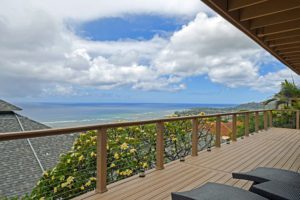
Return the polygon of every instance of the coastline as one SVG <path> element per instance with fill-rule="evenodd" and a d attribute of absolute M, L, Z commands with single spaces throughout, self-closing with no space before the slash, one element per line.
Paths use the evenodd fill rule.
<path fill-rule="evenodd" d="M 206 109 L 208 108 L 220 110 L 236 106 L 235 104 L 190 104 L 180 103 L 176 104 L 158 103 L 22 103 L 20 104 L 23 108 L 22 114 L 49 126 L 54 127 L 65 127 L 82 125 L 93 124 L 101 124 L 110 122 L 125 121 L 132 121 L 162 118 L 178 112 L 186 112 L 195 108 Z"/>

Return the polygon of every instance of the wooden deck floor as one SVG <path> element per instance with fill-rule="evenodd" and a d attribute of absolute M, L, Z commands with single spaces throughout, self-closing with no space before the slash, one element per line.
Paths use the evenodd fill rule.
<path fill-rule="evenodd" d="M 272 167 L 286 169 L 300 172 L 300 130 L 277 128 L 272 128 L 267 131 L 260 132 L 228 145 L 224 144 L 221 148 L 214 148 L 211 152 L 203 151 L 196 157 L 188 157 L 185 162 L 175 161 L 167 165 L 164 170 L 153 170 L 147 174 L 145 178 L 132 177 L 108 186 L 108 192 L 101 194 L 88 193 L 79 199 L 97 200 L 138 199 L 147 199 L 151 200 L 160 199 L 171 199 L 170 194 L 173 191 L 185 191 L 202 185 L 207 182 L 215 182 L 230 185 L 241 188 L 248 189 L 252 183 L 246 181 L 233 179 L 230 174 L 235 171 L 247 171 L 260 166 Z"/>

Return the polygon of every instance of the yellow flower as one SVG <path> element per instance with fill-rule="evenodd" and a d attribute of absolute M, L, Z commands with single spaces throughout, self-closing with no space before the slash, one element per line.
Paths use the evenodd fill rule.
<path fill-rule="evenodd" d="M 85 186 L 87 187 L 91 185 L 91 181 L 89 180 L 90 181 L 86 182 Z"/>
<path fill-rule="evenodd" d="M 74 177 L 73 176 L 69 176 L 67 179 L 67 183 L 70 184 L 72 181 L 73 183 Z"/>
<path fill-rule="evenodd" d="M 77 159 L 80 161 L 82 161 L 84 158 L 84 156 L 82 155 Z"/>
<path fill-rule="evenodd" d="M 124 150 L 128 149 L 128 144 L 127 143 L 123 143 L 121 146 L 121 149 Z"/>
<path fill-rule="evenodd" d="M 43 174 L 43 176 L 47 177 L 48 176 L 48 172 L 46 171 L 44 171 Z"/>
<path fill-rule="evenodd" d="M 119 159 L 119 154 L 117 153 L 115 153 L 114 156 L 115 159 Z"/>
<path fill-rule="evenodd" d="M 84 190 L 85 189 L 83 185 L 79 188 L 82 190 Z"/>
<path fill-rule="evenodd" d="M 111 163 L 110 167 L 112 167 L 112 168 L 116 166 L 114 163 Z"/>
<path fill-rule="evenodd" d="M 62 189 L 63 188 L 67 186 L 68 184 L 69 183 L 65 182 L 61 184 Z"/>
<path fill-rule="evenodd" d="M 136 127 L 135 130 L 136 131 L 140 131 L 140 128 Z"/>
<path fill-rule="evenodd" d="M 173 137 L 171 140 L 174 142 L 177 141 L 177 138 Z"/>
<path fill-rule="evenodd" d="M 131 175 L 133 171 L 129 169 L 126 169 L 126 174 L 127 176 Z"/>
<path fill-rule="evenodd" d="M 96 153 L 92 152 L 91 152 L 90 156 L 92 157 L 96 157 Z"/>
<path fill-rule="evenodd" d="M 53 176 L 52 175 L 51 180 L 54 180 L 56 178 Z"/>
<path fill-rule="evenodd" d="M 54 188 L 53 192 L 56 193 L 57 193 L 57 187 L 54 187 Z"/>
<path fill-rule="evenodd" d="M 106 149 L 107 147 L 107 151 L 109 149 L 109 145 L 107 143 Z"/>
<path fill-rule="evenodd" d="M 67 160 L 68 165 L 71 161 L 71 159 L 67 159 Z"/>
<path fill-rule="evenodd" d="M 132 148 L 134 149 L 130 149 L 130 153 L 135 153 L 136 151 L 136 149 Z"/>
<path fill-rule="evenodd" d="M 45 200 L 45 197 L 42 197 L 38 200 Z"/>
<path fill-rule="evenodd" d="M 92 181 L 96 181 L 96 178 L 95 177 L 91 177 L 90 180 Z"/>
<path fill-rule="evenodd" d="M 116 131 L 123 131 L 125 129 L 121 127 L 120 127 L 116 129 L 118 130 Z"/>
<path fill-rule="evenodd" d="M 204 116 L 206 114 L 204 112 L 200 112 L 199 114 L 200 116 Z"/>
<path fill-rule="evenodd" d="M 147 162 L 143 163 L 142 167 L 144 168 L 148 168 L 148 164 L 146 163 Z"/>

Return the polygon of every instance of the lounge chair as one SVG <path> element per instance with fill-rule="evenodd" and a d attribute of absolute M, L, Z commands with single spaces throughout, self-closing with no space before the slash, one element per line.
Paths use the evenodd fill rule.
<path fill-rule="evenodd" d="M 300 187 L 300 173 L 295 172 L 287 170 L 272 168 L 259 167 L 254 170 L 247 172 L 236 172 L 232 173 L 232 177 L 238 179 L 242 179 L 252 181 L 254 182 L 254 185 L 265 182 L 270 181 L 279 181 L 287 184 L 297 186 L 295 187 Z"/>
<path fill-rule="evenodd" d="M 279 181 L 268 181 L 266 182 L 254 185 L 250 188 L 250 191 L 255 193 L 261 196 L 265 197 L 269 199 L 276 200 L 299 200 L 300 198 L 300 187 L 296 187 Z"/>
<path fill-rule="evenodd" d="M 189 191 L 183 192 L 171 192 L 172 200 L 222 200 L 226 199 L 235 200 L 265 200 L 267 199 L 263 197 L 249 191 L 238 188 L 231 186 L 215 183 L 206 183 L 206 184 L 198 188 Z"/>

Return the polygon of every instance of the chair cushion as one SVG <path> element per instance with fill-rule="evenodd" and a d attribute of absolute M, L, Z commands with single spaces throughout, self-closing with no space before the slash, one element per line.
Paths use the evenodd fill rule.
<path fill-rule="evenodd" d="M 253 181 L 254 181 L 256 185 L 258 183 L 262 183 L 268 181 L 278 181 L 285 182 L 285 183 L 300 187 L 300 175 L 299 173 L 287 170 L 280 169 L 274 168 L 270 168 L 260 167 L 256 169 L 248 172 L 237 172 L 232 173 L 233 178 L 242 179 Z"/>
<path fill-rule="evenodd" d="M 283 182 L 277 181 L 270 181 L 266 182 L 254 185 L 250 190 L 255 193 L 270 199 L 277 200 L 299 200 L 300 198 L 300 189 L 299 187 L 295 187 L 291 185 L 289 185 Z"/>
<path fill-rule="evenodd" d="M 222 200 L 226 199 L 235 200 L 266 200 L 266 198 L 260 196 L 249 191 L 234 187 L 221 184 L 213 183 L 206 183 L 206 184 L 198 188 L 189 191 L 183 192 L 175 192 L 171 193 L 172 197 L 172 200 Z"/>

